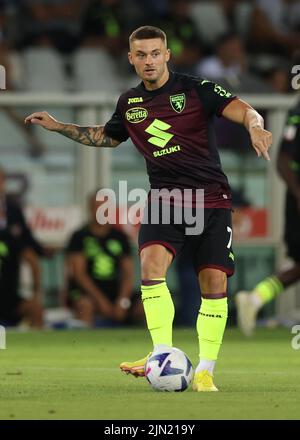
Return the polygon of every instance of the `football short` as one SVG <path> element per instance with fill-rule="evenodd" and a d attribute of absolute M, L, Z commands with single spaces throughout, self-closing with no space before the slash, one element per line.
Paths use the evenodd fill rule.
<path fill-rule="evenodd" d="M 158 224 L 154 224 L 151 218 L 151 205 L 149 202 L 144 212 L 144 218 L 141 225 L 139 233 L 139 252 L 149 245 L 156 244 L 162 245 L 170 251 L 174 257 L 179 254 L 185 245 L 189 243 L 191 251 L 191 255 L 194 268 L 197 275 L 203 268 L 213 268 L 218 269 L 224 272 L 229 276 L 233 275 L 234 271 L 234 256 L 232 248 L 232 227 L 231 210 L 223 208 L 204 208 L 204 214 L 203 231 L 196 235 L 189 235 L 186 230 L 192 226 L 186 222 L 184 215 L 182 213 L 182 222 L 178 225 L 174 215 L 174 209 L 171 205 L 170 221 L 169 224 L 163 224 L 162 217 L 160 212 Z M 191 216 L 199 218 L 200 214 L 200 208 L 191 208 Z"/>
<path fill-rule="evenodd" d="M 285 210 L 285 223 L 284 238 L 286 243 L 287 249 L 287 253 L 295 262 L 300 263 L 300 213 L 297 204 L 296 200 L 289 192 L 286 197 Z"/>

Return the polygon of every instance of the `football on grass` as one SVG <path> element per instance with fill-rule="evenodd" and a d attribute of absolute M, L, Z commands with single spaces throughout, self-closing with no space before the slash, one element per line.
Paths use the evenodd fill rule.
<path fill-rule="evenodd" d="M 148 359 L 145 368 L 145 375 L 147 380 L 154 389 L 158 391 L 170 391 L 181 392 L 187 389 L 193 377 L 193 370 L 192 363 L 184 352 L 177 348 L 164 346 L 166 347 L 154 350 Z"/>

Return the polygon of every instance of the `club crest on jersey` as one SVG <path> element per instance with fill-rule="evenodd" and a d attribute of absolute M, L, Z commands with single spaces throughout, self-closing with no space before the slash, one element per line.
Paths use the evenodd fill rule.
<path fill-rule="evenodd" d="M 184 93 L 179 94 L 170 96 L 170 103 L 174 111 L 178 112 L 176 113 L 181 113 L 184 109 L 185 108 L 186 98 Z"/>

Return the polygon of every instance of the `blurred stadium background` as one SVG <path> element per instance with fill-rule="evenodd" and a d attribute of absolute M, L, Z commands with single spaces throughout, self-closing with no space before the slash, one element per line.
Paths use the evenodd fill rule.
<path fill-rule="evenodd" d="M 159 25 L 167 32 L 169 45 L 172 51 L 171 68 L 215 80 L 248 101 L 264 114 L 267 128 L 273 132 L 272 164 L 257 159 L 250 147 L 245 131 L 221 119 L 216 122 L 222 163 L 234 191 L 235 208 L 234 219 L 235 230 L 234 243 L 237 259 L 236 275 L 230 282 L 229 290 L 231 294 L 242 288 L 249 288 L 285 261 L 282 239 L 283 200 L 284 188 L 276 173 L 276 153 L 287 111 L 297 99 L 297 94 L 291 87 L 291 69 L 299 58 L 300 2 L 258 0 L 254 1 L 223 0 L 213 1 L 194 1 L 166 0 L 152 1 L 88 0 L 84 2 L 75 0 L 0 0 L 0 63 L 6 67 L 7 90 L 1 92 L 0 146 L 1 164 L 7 172 L 8 192 L 18 196 L 24 207 L 28 221 L 34 233 L 44 245 L 57 248 L 59 252 L 54 258 L 42 261 L 43 302 L 47 309 L 60 308 L 59 294 L 63 284 L 63 250 L 69 236 L 86 218 L 86 197 L 93 189 L 105 186 L 117 190 L 119 180 L 127 180 L 129 190 L 135 187 L 148 188 L 144 162 L 130 142 L 113 151 L 98 151 L 78 145 L 66 138 L 35 127 L 25 128 L 22 124 L 23 117 L 33 111 L 46 110 L 59 120 L 81 124 L 104 123 L 110 115 L 120 93 L 138 82 L 127 61 L 127 37 L 133 29 L 145 23 Z M 265 317 L 276 315 L 282 324 L 300 320 L 300 297 L 297 288 L 292 288 L 290 294 L 278 299 L 275 310 L 273 305 L 263 311 Z M 178 279 L 178 272 L 175 265 L 169 275 L 169 282 L 179 308 L 183 297 Z M 25 267 L 22 273 L 22 294 L 30 296 L 30 281 Z M 127 226 L 126 230 L 136 248 L 136 228 Z M 139 270 L 136 256 L 136 288 L 139 288 Z M 231 300 L 231 323 L 235 323 L 234 305 Z M 181 322 L 190 323 L 186 317 Z"/>

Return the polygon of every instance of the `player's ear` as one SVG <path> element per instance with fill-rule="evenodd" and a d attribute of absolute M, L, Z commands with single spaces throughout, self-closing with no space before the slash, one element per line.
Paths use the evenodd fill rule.
<path fill-rule="evenodd" d="M 170 49 L 167 49 L 166 52 L 166 61 L 167 63 L 170 59 L 171 54 Z"/>
<path fill-rule="evenodd" d="M 133 65 L 132 59 L 132 55 L 131 52 L 128 52 L 128 59 L 130 64 Z"/>

